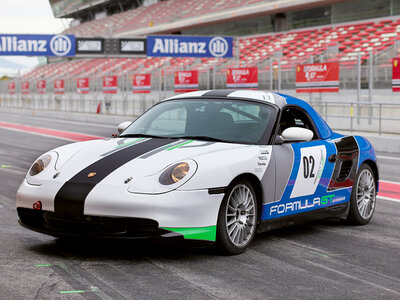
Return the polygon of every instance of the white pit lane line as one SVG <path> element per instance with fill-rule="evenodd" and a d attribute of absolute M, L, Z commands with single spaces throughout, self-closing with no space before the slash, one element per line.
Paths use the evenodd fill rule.
<path fill-rule="evenodd" d="M 400 162 L 400 157 L 386 156 L 377 155 L 378 160 L 379 159 L 390 160 L 399 160 Z"/>
<path fill-rule="evenodd" d="M 388 201 L 400 203 L 400 200 L 398 199 L 391 198 L 387 197 L 379 196 L 378 194 L 377 199 L 378 199 L 386 201 Z"/>

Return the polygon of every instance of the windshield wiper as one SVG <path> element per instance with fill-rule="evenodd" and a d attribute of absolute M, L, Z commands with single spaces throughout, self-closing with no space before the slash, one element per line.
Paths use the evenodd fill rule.
<path fill-rule="evenodd" d="M 184 139 L 201 140 L 209 141 L 220 142 L 231 143 L 235 143 L 232 141 L 230 141 L 216 138 L 208 136 L 180 136 L 177 138 Z"/>
<path fill-rule="evenodd" d="M 152 135 L 144 134 L 125 134 L 117 136 L 120 138 L 126 137 L 131 138 L 137 137 L 141 138 L 139 137 L 148 138 L 156 138 L 167 139 L 172 138 L 172 139 L 175 137 L 161 136 Z"/>

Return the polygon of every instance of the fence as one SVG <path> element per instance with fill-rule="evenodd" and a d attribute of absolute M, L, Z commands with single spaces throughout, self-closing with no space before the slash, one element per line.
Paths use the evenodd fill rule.
<path fill-rule="evenodd" d="M 259 89 L 281 91 L 309 101 L 328 121 L 334 129 L 358 130 L 391 133 L 400 133 L 400 93 L 391 93 L 392 75 L 392 68 L 391 59 L 398 55 L 400 46 L 396 44 L 376 54 L 371 53 L 367 58 L 359 56 L 358 60 L 340 63 L 340 92 L 336 94 L 295 94 L 295 87 L 296 67 L 282 64 L 278 56 L 257 62 Z M 38 94 L 36 90 L 36 81 L 30 80 L 30 87 L 29 94 L 22 94 L 21 87 L 22 81 L 29 81 L 28 77 L 15 79 L 15 94 L 8 94 L 8 81 L 0 81 L 0 107 L 23 108 L 37 110 L 46 110 L 87 113 L 96 113 L 100 105 L 101 113 L 131 116 L 138 116 L 157 102 L 170 96 L 174 95 L 174 72 L 183 69 L 191 69 L 190 66 L 180 66 L 174 69 L 169 66 L 163 66 L 151 72 L 152 77 L 151 90 L 149 94 L 132 94 L 132 75 L 147 71 L 143 69 L 132 73 L 121 73 L 121 70 L 116 70 L 116 74 L 96 74 L 90 77 L 90 90 L 88 94 L 77 94 L 76 89 L 77 78 L 70 76 L 66 78 L 42 78 L 47 80 L 47 90 L 45 94 Z M 199 89 L 217 89 L 226 88 L 226 69 L 235 66 L 245 66 L 246 63 L 232 60 L 218 65 L 202 65 L 197 62 L 199 73 Z M 118 75 L 118 94 L 102 94 L 102 80 L 104 75 Z M 65 79 L 64 95 L 54 93 L 53 83 L 55 79 Z M 328 52 L 324 54 L 309 58 L 305 63 L 326 61 L 330 57 Z"/>

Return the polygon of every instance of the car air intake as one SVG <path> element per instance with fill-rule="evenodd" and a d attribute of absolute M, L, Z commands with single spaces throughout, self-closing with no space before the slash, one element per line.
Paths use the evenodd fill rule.
<path fill-rule="evenodd" d="M 345 181 L 348 177 L 352 168 L 353 163 L 352 160 L 346 160 L 342 162 L 340 171 L 339 175 L 337 179 L 338 182 Z"/>

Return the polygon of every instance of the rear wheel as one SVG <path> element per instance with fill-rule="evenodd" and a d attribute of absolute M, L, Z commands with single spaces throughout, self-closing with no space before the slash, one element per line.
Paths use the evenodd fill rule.
<path fill-rule="evenodd" d="M 250 243 L 255 235 L 258 215 L 258 211 L 256 195 L 251 183 L 247 179 L 242 179 L 232 183 L 228 188 L 225 194 L 219 213 L 217 227 L 217 246 L 224 254 L 239 254 L 243 252 Z"/>
<path fill-rule="evenodd" d="M 347 219 L 349 223 L 356 225 L 364 225 L 368 223 L 371 219 L 373 215 L 375 209 L 376 199 L 376 182 L 374 174 L 371 168 L 366 164 L 362 164 L 357 174 L 356 178 L 354 182 L 352 191 L 351 195 L 350 208 L 349 213 Z"/>

